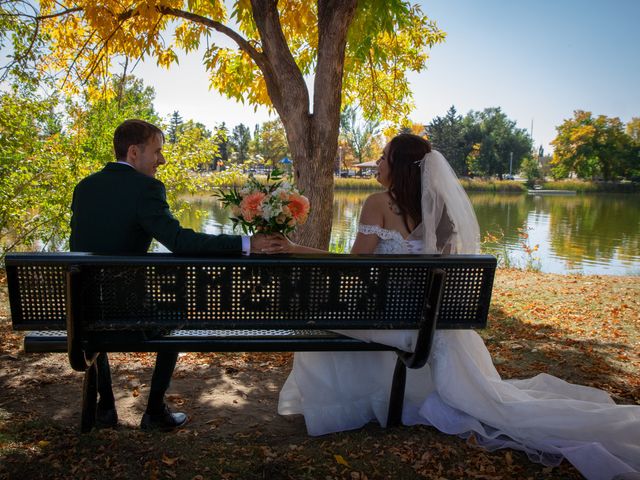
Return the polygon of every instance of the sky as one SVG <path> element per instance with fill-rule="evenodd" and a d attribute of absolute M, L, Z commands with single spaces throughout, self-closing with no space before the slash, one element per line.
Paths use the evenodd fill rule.
<path fill-rule="evenodd" d="M 423 12 L 448 34 L 445 42 L 432 47 L 425 72 L 409 74 L 416 107 L 410 117 L 415 122 L 428 123 L 435 117 L 445 115 L 452 104 L 460 114 L 499 106 L 517 125 L 531 133 L 536 147 L 542 145 L 547 153 L 553 149 L 549 144 L 556 134 L 555 127 L 573 116 L 573 111 L 578 109 L 627 121 L 640 114 L 640 0 L 427 0 L 419 2 Z M 165 119 L 176 109 L 184 119 L 200 121 L 210 128 L 224 121 L 229 128 L 241 123 L 251 126 L 273 118 L 265 108 L 254 108 L 225 98 L 208 88 L 208 80 L 201 61 L 201 54 L 180 55 L 180 64 L 169 71 L 156 67 L 153 60 L 138 65 L 134 73 L 156 89 L 156 108 Z"/>

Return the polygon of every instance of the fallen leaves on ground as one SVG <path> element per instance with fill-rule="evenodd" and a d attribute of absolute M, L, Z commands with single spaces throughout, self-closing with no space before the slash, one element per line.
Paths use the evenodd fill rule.
<path fill-rule="evenodd" d="M 25 355 L 21 350 L 22 334 L 11 330 L 4 281 L 0 278 L 0 429 L 0 478 L 90 478 L 114 480 L 131 478 L 204 480 L 209 479 L 368 479 L 389 478 L 418 479 L 581 479 L 581 475 L 566 462 L 554 468 L 532 463 L 523 452 L 508 450 L 489 452 L 477 446 L 474 437 L 464 440 L 424 426 L 383 429 L 373 424 L 359 430 L 314 438 L 306 436 L 302 422 L 296 435 L 280 435 L 260 417 L 231 434 L 226 431 L 230 412 L 202 421 L 197 429 L 189 425 L 174 434 L 144 433 L 134 426 L 79 435 L 77 425 L 60 422 L 48 412 L 30 408 L 31 398 L 45 386 L 58 382 L 79 384 L 76 373 L 60 374 L 61 356 Z M 488 329 L 481 332 L 503 378 L 525 378 L 544 371 L 570 381 L 606 389 L 618 402 L 640 403 L 640 342 L 640 277 L 564 276 L 500 269 L 497 274 Z M 205 384 L 213 371 L 234 386 L 246 403 L 243 408 L 251 409 L 255 402 L 249 389 L 242 390 L 245 380 L 267 382 L 277 372 L 282 378 L 291 367 L 291 353 L 189 353 L 180 356 L 176 376 Z M 155 353 L 122 353 L 112 355 L 129 389 L 126 395 L 146 397 L 147 373 L 155 362 Z M 57 403 L 64 408 L 78 409 L 80 392 L 76 385 Z M 172 392 L 168 397 L 172 406 L 192 407 L 196 399 Z M 275 412 L 279 385 L 274 385 L 270 401 Z"/>

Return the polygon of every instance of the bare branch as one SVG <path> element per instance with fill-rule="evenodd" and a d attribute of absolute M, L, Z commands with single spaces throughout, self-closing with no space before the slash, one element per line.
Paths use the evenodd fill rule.
<path fill-rule="evenodd" d="M 14 56 L 12 60 L 6 65 L 1 67 L 2 74 L 0 77 L 0 82 L 3 82 L 11 72 L 13 66 L 24 60 L 28 59 L 35 47 L 39 33 L 39 22 L 35 19 L 37 15 L 37 11 L 36 7 L 27 2 L 22 1 L 14 3 L 13 7 L 16 8 L 16 3 L 23 4 L 27 7 L 33 10 L 33 15 L 29 15 L 23 12 L 0 14 L 0 16 L 9 16 L 21 18 L 28 18 L 34 21 L 35 25 L 33 33 L 29 40 L 29 44 L 23 54 L 18 57 Z"/>
<path fill-rule="evenodd" d="M 74 13 L 80 12 L 84 10 L 82 7 L 73 7 L 75 8 L 68 9 L 58 12 L 47 15 L 41 16 L 36 17 L 36 20 L 40 21 L 54 18 Z"/>

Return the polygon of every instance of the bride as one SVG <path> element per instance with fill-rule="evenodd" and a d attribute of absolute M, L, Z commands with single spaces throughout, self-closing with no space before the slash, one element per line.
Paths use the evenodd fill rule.
<path fill-rule="evenodd" d="M 479 443 L 490 449 L 509 447 L 525 451 L 533 461 L 556 466 L 565 457 L 588 479 L 609 479 L 619 474 L 640 471 L 640 406 L 616 405 L 605 391 L 572 384 L 544 373 L 526 380 L 501 380 L 483 340 L 474 330 L 437 330 L 429 362 L 422 369 L 408 370 L 403 417 L 404 425 L 422 424 L 431 425 L 443 432 L 467 437 L 474 434 Z M 414 135 L 403 134 L 391 139 L 378 162 L 377 179 L 387 190 L 367 197 L 362 209 L 358 231 L 351 253 L 477 253 L 479 249 L 479 229 L 470 201 L 444 157 L 422 138 Z M 393 370 L 396 360 L 395 352 L 304 352 L 295 354 L 292 370 L 280 393 L 279 414 L 303 414 L 309 435 L 318 435 L 359 428 L 373 420 L 385 426 Z M 411 350 L 415 335 L 412 331 L 377 332 L 346 330 L 341 334 Z M 313 249 L 289 242 L 284 249 L 292 253 L 318 252 Z"/>

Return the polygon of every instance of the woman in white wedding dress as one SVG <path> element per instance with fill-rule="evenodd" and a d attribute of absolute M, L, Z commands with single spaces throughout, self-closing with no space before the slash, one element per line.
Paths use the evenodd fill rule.
<path fill-rule="evenodd" d="M 429 362 L 424 368 L 408 371 L 402 423 L 432 425 L 443 432 L 467 437 L 474 434 L 478 442 L 490 449 L 509 447 L 525 451 L 531 459 L 547 465 L 556 465 L 565 457 L 589 480 L 610 479 L 619 474 L 640 471 L 640 405 L 616 405 L 605 391 L 572 384 L 543 373 L 527 380 L 501 380 L 483 340 L 475 331 L 437 330 Z M 479 248 L 479 228 L 471 205 L 448 162 L 421 137 L 405 134 L 391 139 L 378 163 L 378 180 L 388 191 L 368 196 L 362 209 L 358 231 L 351 253 L 477 253 Z M 280 394 L 279 414 L 303 414 L 309 435 L 318 435 L 359 428 L 374 420 L 385 426 L 396 354 L 392 352 L 304 352 L 295 354 L 293 368 Z M 378 332 L 344 330 L 339 333 L 362 339 L 391 345 L 410 351 L 416 334 L 412 331 Z M 286 251 L 301 253 L 316 251 L 290 242 Z"/>

